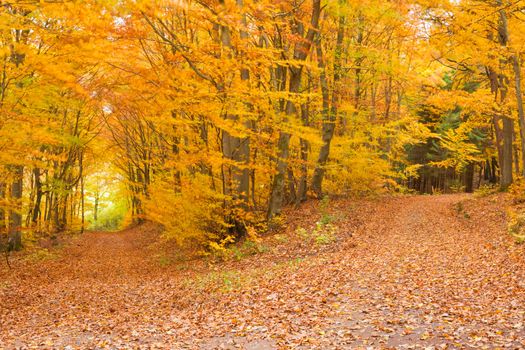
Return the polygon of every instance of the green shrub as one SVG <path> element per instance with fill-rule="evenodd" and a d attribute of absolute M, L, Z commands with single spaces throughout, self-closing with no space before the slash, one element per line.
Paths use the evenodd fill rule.
<path fill-rule="evenodd" d="M 508 223 L 508 232 L 514 237 L 516 244 L 521 244 L 525 242 L 525 213 L 516 213 L 510 210 L 509 215 L 510 219 Z"/>
<path fill-rule="evenodd" d="M 287 243 L 288 241 L 288 236 L 284 234 L 278 234 L 274 235 L 275 240 L 280 243 Z"/>
<path fill-rule="evenodd" d="M 24 258 L 31 261 L 39 262 L 56 259 L 56 258 L 60 257 L 56 253 L 49 250 L 50 249 L 42 248 L 38 248 L 33 251 Z"/>
<path fill-rule="evenodd" d="M 333 243 L 336 239 L 337 228 L 333 225 L 329 223 L 327 224 L 323 223 L 320 219 L 316 224 L 315 228 L 311 231 L 309 231 L 301 227 L 296 230 L 297 235 L 304 240 L 308 241 L 312 241 L 319 245 L 324 245 L 328 244 Z"/>
<path fill-rule="evenodd" d="M 497 188 L 497 187 L 491 184 L 484 184 L 474 191 L 474 197 L 479 198 L 487 197 L 488 196 L 496 193 L 498 189 Z"/>
<path fill-rule="evenodd" d="M 461 193 L 465 191 L 465 187 L 461 181 L 455 179 L 450 182 L 449 187 L 452 193 Z"/>
<path fill-rule="evenodd" d="M 321 201 L 320 204 L 320 210 L 321 216 L 319 222 L 325 225 L 331 224 L 334 220 L 334 216 L 328 213 L 330 201 L 329 197 L 326 194 Z"/>

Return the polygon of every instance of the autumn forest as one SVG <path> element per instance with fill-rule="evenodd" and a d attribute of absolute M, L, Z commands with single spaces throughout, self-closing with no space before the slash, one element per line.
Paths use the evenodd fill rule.
<path fill-rule="evenodd" d="M 84 0 L 0 0 L 0 325 L 0 349 L 404 349 L 525 349 L 525 270 L 525 118 L 522 76 L 525 72 L 525 0 Z"/>

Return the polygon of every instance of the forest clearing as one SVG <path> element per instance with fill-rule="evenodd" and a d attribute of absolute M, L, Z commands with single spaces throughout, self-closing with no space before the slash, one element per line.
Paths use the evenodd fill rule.
<path fill-rule="evenodd" d="M 525 239 L 525 114 L 522 81 L 525 46 L 525 0 L 0 0 L 0 349 L 487 349 L 525 349 L 524 259 Z"/>

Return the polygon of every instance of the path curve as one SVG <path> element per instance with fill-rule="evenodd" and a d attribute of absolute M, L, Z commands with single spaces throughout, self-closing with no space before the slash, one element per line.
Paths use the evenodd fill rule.
<path fill-rule="evenodd" d="M 90 348 L 244 349 L 344 349 L 419 348 L 423 349 L 482 348 L 525 349 L 525 262 L 523 246 L 516 246 L 505 232 L 505 198 L 501 196 L 476 200 L 466 195 L 445 195 L 441 196 L 417 196 L 360 201 L 336 201 L 333 206 L 346 217 L 339 222 L 339 241 L 326 247 L 305 247 L 305 243 L 290 238 L 290 242 L 269 243 L 270 251 L 241 261 L 207 267 L 203 261 L 163 266 L 151 245 L 156 237 L 151 227 L 141 227 L 117 233 L 88 233 L 65 248 L 61 258 L 17 267 L 14 271 L 0 270 L 0 348 Z M 309 205 L 294 213 L 313 225 L 315 210 Z"/>

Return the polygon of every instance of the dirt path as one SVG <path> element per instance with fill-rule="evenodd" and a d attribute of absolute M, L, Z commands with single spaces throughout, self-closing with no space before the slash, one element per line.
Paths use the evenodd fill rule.
<path fill-rule="evenodd" d="M 17 262 L 14 271 L 0 270 L 0 348 L 110 348 L 209 349 L 220 348 L 271 349 L 286 348 L 309 349 L 375 349 L 388 348 L 413 349 L 494 348 L 525 349 L 525 256 L 523 246 L 516 246 L 505 232 L 503 196 L 474 200 L 462 195 L 445 195 L 396 198 L 354 202 L 342 201 L 334 203 L 336 213 L 346 215 L 338 223 L 338 242 L 322 247 L 291 234 L 285 239 L 267 239 L 267 252 L 235 262 L 209 266 L 203 261 L 161 264 L 155 250 L 147 247 L 153 242 L 151 228 L 143 227 L 116 233 L 89 233 L 71 243 L 58 258 L 38 264 Z M 299 224 L 308 229 L 318 217 L 316 209 L 308 204 L 297 213 L 288 230 L 293 233 Z"/>

